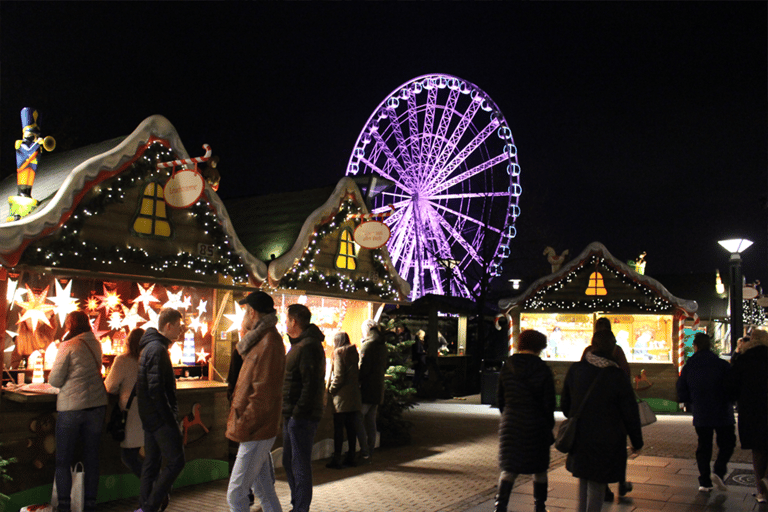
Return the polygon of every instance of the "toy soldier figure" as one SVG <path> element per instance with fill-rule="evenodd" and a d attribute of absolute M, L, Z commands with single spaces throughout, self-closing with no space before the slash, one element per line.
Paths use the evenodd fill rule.
<path fill-rule="evenodd" d="M 37 203 L 31 196 L 31 191 L 35 178 L 39 156 L 43 149 L 51 152 L 55 147 L 55 140 L 52 136 L 42 137 L 37 122 L 39 114 L 34 108 L 26 107 L 21 111 L 22 131 L 22 140 L 17 140 L 15 144 L 16 154 L 18 196 L 9 198 L 13 220 L 18 220 L 32 211 Z"/>

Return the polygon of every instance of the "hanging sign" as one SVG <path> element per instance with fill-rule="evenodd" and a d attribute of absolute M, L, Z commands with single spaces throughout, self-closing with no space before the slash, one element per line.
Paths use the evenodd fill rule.
<path fill-rule="evenodd" d="M 194 170 L 186 169 L 176 173 L 169 179 L 164 188 L 164 194 L 166 202 L 170 207 L 180 209 L 187 208 L 196 203 L 201 196 L 204 190 L 204 182 L 202 176 Z"/>
<path fill-rule="evenodd" d="M 380 221 L 369 221 L 361 224 L 354 230 L 354 239 L 357 244 L 366 249 L 377 249 L 385 245 L 391 236 L 391 231 L 387 225 Z"/>

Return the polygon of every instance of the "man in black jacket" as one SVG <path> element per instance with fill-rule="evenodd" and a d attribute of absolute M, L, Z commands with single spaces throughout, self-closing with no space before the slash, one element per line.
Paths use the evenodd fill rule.
<path fill-rule="evenodd" d="M 179 337 L 182 328 L 180 311 L 169 308 L 162 309 L 158 317 L 158 329 L 148 327 L 140 342 L 140 356 L 136 396 L 145 436 L 145 459 L 142 469 L 140 492 L 140 509 L 136 512 L 156 512 L 164 510 L 168 504 L 168 494 L 175 480 L 184 468 L 185 460 L 182 438 L 177 420 L 178 410 L 176 396 L 176 381 L 168 350 L 171 343 Z M 166 466 L 161 470 L 162 457 L 166 459 Z"/>
<path fill-rule="evenodd" d="M 368 458 L 364 461 L 370 464 L 377 437 L 377 423 L 376 419 L 378 406 L 383 403 L 385 394 L 385 376 L 388 365 L 388 351 L 384 338 L 380 332 L 376 321 L 370 319 L 365 321 L 362 327 L 361 359 L 359 375 L 362 403 L 362 412 L 368 445 L 367 450 Z"/>
<path fill-rule="evenodd" d="M 315 434 L 324 409 L 325 381 L 325 355 L 322 343 L 325 337 L 316 325 L 310 323 L 311 313 L 305 305 L 293 304 L 288 307 L 286 325 L 291 347 L 286 357 L 285 378 L 283 388 L 283 456 L 282 461 L 291 492 L 292 512 L 309 512 L 312 496 L 312 477 L 311 458 Z"/>

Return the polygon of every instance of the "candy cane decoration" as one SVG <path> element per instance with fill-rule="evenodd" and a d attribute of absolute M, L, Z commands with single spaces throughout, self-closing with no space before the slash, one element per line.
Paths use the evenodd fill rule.
<path fill-rule="evenodd" d="M 690 317 L 694 319 L 693 328 L 695 331 L 700 323 L 700 319 L 696 313 L 689 315 L 683 311 L 679 313 L 678 340 L 679 347 L 678 356 L 678 371 L 680 376 L 684 363 L 684 346 L 685 336 L 684 332 L 685 324 L 685 320 Z"/>
<path fill-rule="evenodd" d="M 502 327 L 499 321 L 503 318 L 506 318 L 508 322 L 508 354 L 511 349 L 513 342 L 513 321 L 511 315 L 502 313 L 496 315 L 494 322 L 495 328 L 500 331 Z"/>
<path fill-rule="evenodd" d="M 385 212 L 378 213 L 356 214 L 352 214 L 348 215 L 347 219 L 361 219 L 365 222 L 372 220 L 380 220 L 388 217 L 393 214 L 395 210 L 394 206 L 391 204 L 387 206 L 389 206 L 390 210 Z"/>
<path fill-rule="evenodd" d="M 161 169 L 171 167 L 175 167 L 179 165 L 190 165 L 195 164 L 196 168 L 198 163 L 202 163 L 208 161 L 212 154 L 211 146 L 207 144 L 203 144 L 203 148 L 204 148 L 206 152 L 204 156 L 200 157 L 190 158 L 171 161 L 157 163 L 157 169 Z"/>

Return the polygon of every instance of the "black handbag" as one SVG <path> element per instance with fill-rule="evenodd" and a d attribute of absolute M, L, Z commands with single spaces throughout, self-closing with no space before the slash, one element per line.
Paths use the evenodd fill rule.
<path fill-rule="evenodd" d="M 124 441 L 126 434 L 126 426 L 128 413 L 135 395 L 136 390 L 134 386 L 126 406 L 126 410 L 122 411 L 120 407 L 119 400 L 115 404 L 112 410 L 109 421 L 107 425 L 107 430 L 115 441 L 120 442 Z"/>
<path fill-rule="evenodd" d="M 583 398 L 578 410 L 573 416 L 562 421 L 558 427 L 555 439 L 555 448 L 562 453 L 570 453 L 573 447 L 576 435 L 577 421 L 589 396 L 603 372 L 602 369 L 595 378 L 589 388 L 587 392 Z"/>

